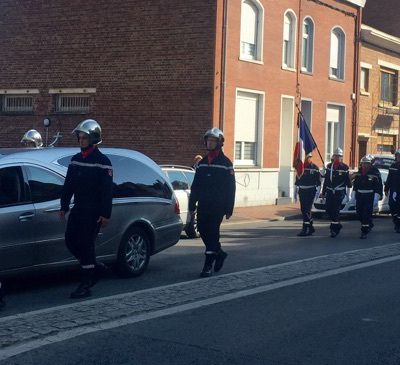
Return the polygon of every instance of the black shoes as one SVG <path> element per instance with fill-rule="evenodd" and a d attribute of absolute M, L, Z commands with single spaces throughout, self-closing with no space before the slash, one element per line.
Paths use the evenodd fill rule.
<path fill-rule="evenodd" d="M 4 297 L 5 296 L 4 291 L 2 287 L 0 287 L 0 311 L 3 307 L 4 309 L 5 304 Z"/>
<path fill-rule="evenodd" d="M 90 287 L 92 283 L 91 282 L 83 281 L 78 286 L 70 295 L 70 298 L 73 299 L 78 299 L 87 297 L 91 296 L 91 292 Z"/>
<path fill-rule="evenodd" d="M 206 254 L 205 256 L 205 260 L 203 268 L 200 274 L 200 277 L 210 277 L 212 274 L 212 270 L 214 261 L 216 258 L 216 254 L 214 253 L 210 254 Z"/>
<path fill-rule="evenodd" d="M 220 249 L 220 250 L 217 254 L 214 266 L 214 270 L 215 272 L 219 272 L 222 268 L 225 260 L 227 258 L 228 254 Z"/>
<path fill-rule="evenodd" d="M 365 232 L 361 232 L 360 240 L 361 239 L 366 239 L 367 237 L 367 233 Z"/>

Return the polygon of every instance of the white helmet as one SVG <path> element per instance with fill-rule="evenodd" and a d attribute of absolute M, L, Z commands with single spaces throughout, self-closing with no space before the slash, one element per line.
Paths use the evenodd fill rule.
<path fill-rule="evenodd" d="M 369 163 L 371 164 L 372 163 L 372 159 L 368 156 L 370 155 L 368 155 L 363 157 L 362 158 L 360 161 L 360 163 Z"/>
<path fill-rule="evenodd" d="M 33 129 L 31 129 L 25 133 L 20 142 L 21 143 L 27 144 L 28 143 L 34 143 L 36 148 L 44 146 L 43 145 L 43 143 L 41 135 L 37 130 Z"/>
<path fill-rule="evenodd" d="M 91 145 L 98 144 L 102 142 L 102 135 L 101 137 L 102 131 L 100 125 L 93 119 L 86 119 L 78 124 L 78 126 L 74 129 L 72 133 L 77 135 L 78 137 L 79 133 L 82 133 L 87 134 L 89 137 L 89 142 Z"/>
<path fill-rule="evenodd" d="M 338 147 L 339 148 L 336 148 L 333 155 L 334 155 L 338 156 L 343 157 L 343 151 L 342 149 Z"/>

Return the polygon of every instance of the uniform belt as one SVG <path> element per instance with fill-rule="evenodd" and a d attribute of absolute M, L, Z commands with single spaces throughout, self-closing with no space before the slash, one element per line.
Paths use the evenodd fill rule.
<path fill-rule="evenodd" d="M 373 190 L 357 190 L 358 193 L 372 193 L 375 191 Z"/>
<path fill-rule="evenodd" d="M 300 185 L 299 188 L 302 189 L 307 189 L 316 188 L 316 186 L 314 185 L 308 186 Z"/>
<path fill-rule="evenodd" d="M 333 188 L 330 187 L 327 187 L 328 190 L 335 191 L 340 191 L 345 189 L 345 187 L 343 186 L 339 187 Z"/>

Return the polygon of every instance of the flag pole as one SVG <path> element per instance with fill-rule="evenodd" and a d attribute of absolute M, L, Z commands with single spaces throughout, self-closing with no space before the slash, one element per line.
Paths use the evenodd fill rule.
<path fill-rule="evenodd" d="M 306 122 L 305 125 L 305 126 L 315 145 L 320 158 L 323 164 L 323 166 L 325 166 L 325 162 L 321 154 L 317 144 Z M 296 102 L 296 107 L 298 111 L 298 112 L 303 118 L 305 120 L 304 116 L 301 111 L 298 104 Z M 299 120 L 298 122 L 298 129 L 299 127 Z"/>

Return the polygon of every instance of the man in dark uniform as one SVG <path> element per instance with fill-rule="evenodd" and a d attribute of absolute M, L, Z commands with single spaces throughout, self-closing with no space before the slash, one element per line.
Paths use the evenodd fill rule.
<path fill-rule="evenodd" d="M 304 170 L 303 174 L 299 177 L 297 177 L 295 185 L 298 187 L 298 192 L 300 201 L 300 205 L 303 218 L 303 224 L 302 229 L 298 235 L 299 236 L 307 236 L 312 235 L 315 231 L 313 225 L 313 221 L 311 211 L 313 202 L 314 202 L 316 193 L 318 188 L 321 184 L 321 177 L 320 172 L 318 168 L 312 161 L 312 153 L 308 153 L 306 157 L 304 164 Z"/>
<path fill-rule="evenodd" d="M 62 193 L 60 214 L 63 218 L 68 211 L 71 199 L 74 195 L 74 205 L 69 216 L 65 236 L 66 244 L 69 250 L 80 263 L 81 267 L 81 282 L 75 291 L 71 293 L 71 298 L 80 298 L 92 295 L 90 289 L 96 282 L 98 271 L 102 265 L 96 263 L 95 242 L 99 229 L 106 226 L 110 219 L 112 207 L 112 168 L 110 160 L 96 148 L 101 141 L 101 128 L 95 120 L 88 119 L 80 123 L 72 132 L 77 135 L 81 151 L 73 157 L 69 166 Z"/>
<path fill-rule="evenodd" d="M 322 198 L 326 197 L 326 211 L 331 220 L 330 229 L 332 239 L 338 235 L 342 227 L 339 221 L 339 217 L 342 204 L 347 195 L 347 201 L 349 198 L 349 193 L 351 185 L 349 174 L 349 167 L 342 162 L 343 152 L 340 148 L 337 148 L 334 153 L 332 162 L 327 165 L 323 187 L 321 196 Z"/>
<path fill-rule="evenodd" d="M 366 156 L 361 159 L 361 166 L 358 172 L 354 176 L 352 197 L 355 197 L 357 214 L 361 223 L 361 239 L 365 239 L 373 226 L 372 221 L 373 208 L 378 202 L 378 200 L 382 198 L 383 192 L 383 187 L 376 172 L 372 167 L 372 160 Z"/>
<path fill-rule="evenodd" d="M 400 233 L 400 198 L 399 194 L 400 190 L 400 150 L 395 151 L 395 162 L 391 165 L 389 169 L 389 173 L 386 181 L 384 190 L 387 197 L 389 194 L 389 205 L 392 218 L 394 224 L 394 228 L 397 233 Z"/>
<path fill-rule="evenodd" d="M 220 241 L 220 226 L 224 216 L 229 219 L 233 212 L 235 197 L 235 181 L 233 165 L 230 160 L 226 157 L 222 151 L 222 147 L 224 142 L 224 137 L 222 131 L 217 128 L 212 128 L 205 133 L 204 138 L 204 142 L 209 153 L 199 162 L 191 189 L 189 204 L 189 210 L 193 218 L 195 211 L 197 202 L 197 221 L 199 233 L 206 247 L 204 268 L 201 273 L 201 277 L 209 277 L 212 273 L 213 263 L 215 272 L 220 271 L 228 254 L 222 250 Z"/>

